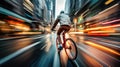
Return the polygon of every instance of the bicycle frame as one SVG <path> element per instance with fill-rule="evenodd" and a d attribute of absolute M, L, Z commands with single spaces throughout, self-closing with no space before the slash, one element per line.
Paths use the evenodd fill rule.
<path fill-rule="evenodd" d="M 56 45 L 59 53 L 61 49 L 62 50 L 63 47 L 64 48 L 66 53 L 69 58 L 69 59 L 73 60 L 76 59 L 77 55 L 77 48 L 75 43 L 71 38 L 67 37 L 66 36 L 66 32 L 63 31 L 60 36 L 60 39 L 58 39 L 58 36 L 56 40 Z M 59 49 L 58 46 L 60 42 L 59 40 L 62 40 L 61 43 L 62 44 L 62 48 L 61 47 Z M 75 52 L 74 53 L 74 54 L 71 53 Z M 73 51 L 71 51 L 72 49 Z M 67 42 L 67 43 L 66 44 L 66 42 Z M 73 50 L 73 49 L 74 49 L 75 50 Z"/>
<path fill-rule="evenodd" d="M 63 39 L 62 45 L 65 49 L 66 41 L 66 40 L 65 36 L 66 32 L 64 32 L 62 34 L 61 33 L 62 37 L 60 36 L 61 42 Z"/>

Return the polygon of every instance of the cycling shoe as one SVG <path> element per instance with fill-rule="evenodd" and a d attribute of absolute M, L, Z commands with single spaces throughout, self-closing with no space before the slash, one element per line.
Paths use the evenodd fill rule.
<path fill-rule="evenodd" d="M 62 50 L 63 49 L 62 44 L 59 44 L 58 46 L 58 50 Z"/>

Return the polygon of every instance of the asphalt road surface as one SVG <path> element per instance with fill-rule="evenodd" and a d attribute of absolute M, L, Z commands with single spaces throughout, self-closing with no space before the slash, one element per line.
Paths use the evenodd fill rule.
<path fill-rule="evenodd" d="M 50 34 L 37 35 L 24 37 L 15 38 L 11 38 L 3 39 L 5 38 L 0 39 L 0 67 L 120 67 L 120 42 L 119 37 L 100 37 L 86 36 L 74 35 L 76 34 L 69 35 L 76 43 L 78 51 L 78 54 L 76 60 L 70 60 L 66 54 L 63 48 L 60 53 L 57 52 L 56 47 L 56 34 L 52 33 Z"/>

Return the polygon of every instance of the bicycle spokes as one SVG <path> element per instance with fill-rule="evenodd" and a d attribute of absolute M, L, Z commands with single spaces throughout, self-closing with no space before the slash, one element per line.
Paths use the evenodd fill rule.
<path fill-rule="evenodd" d="M 66 48 L 65 49 L 66 53 L 71 60 L 74 60 L 76 58 L 77 54 L 77 49 L 75 43 L 72 39 L 66 39 Z"/>
<path fill-rule="evenodd" d="M 67 41 L 65 47 L 66 49 L 70 49 L 71 48 L 70 43 L 71 42 Z"/>

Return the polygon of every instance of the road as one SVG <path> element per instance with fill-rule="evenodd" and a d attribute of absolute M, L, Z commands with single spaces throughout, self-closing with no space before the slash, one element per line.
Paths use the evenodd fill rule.
<path fill-rule="evenodd" d="M 3 67 L 102 67 L 119 67 L 120 65 L 120 42 L 119 37 L 104 37 L 82 36 L 73 34 L 69 36 L 76 42 L 76 43 L 78 51 L 78 55 L 76 60 L 73 61 L 69 59 L 68 58 L 63 48 L 59 54 L 56 49 L 56 45 L 55 41 L 56 35 L 53 33 L 50 34 L 46 34 L 40 35 L 29 36 L 25 37 L 15 38 L 1 39 L 0 42 L 0 66 Z"/>

